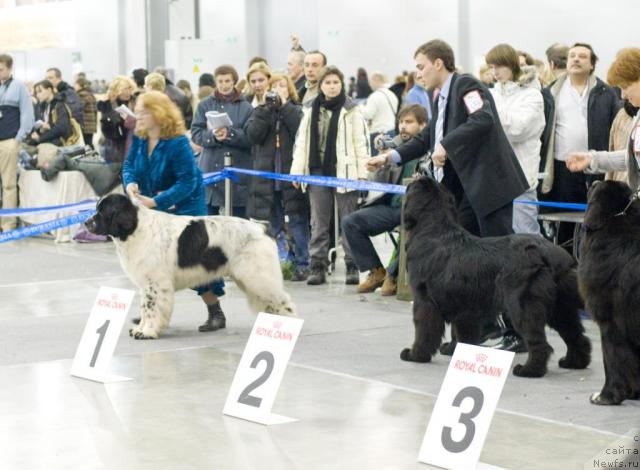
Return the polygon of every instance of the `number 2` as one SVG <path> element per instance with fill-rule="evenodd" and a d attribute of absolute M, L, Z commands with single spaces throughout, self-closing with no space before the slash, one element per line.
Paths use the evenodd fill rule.
<path fill-rule="evenodd" d="M 442 429 L 441 442 L 446 450 L 453 453 L 459 453 L 465 451 L 472 443 L 475 433 L 476 427 L 473 418 L 477 417 L 482 409 L 484 398 L 482 390 L 476 387 L 470 386 L 464 388 L 457 394 L 452 403 L 452 406 L 459 407 L 464 399 L 468 397 L 473 400 L 473 408 L 467 413 L 460 413 L 459 423 L 465 425 L 465 433 L 463 438 L 459 441 L 454 441 L 452 437 L 452 428 L 447 426 Z"/>
<path fill-rule="evenodd" d="M 99 338 L 93 353 L 92 358 L 90 363 L 90 367 L 94 367 L 102 345 L 107 330 L 111 320 L 106 320 L 104 324 L 99 328 L 95 332 L 99 334 Z"/>
<path fill-rule="evenodd" d="M 265 370 L 261 376 L 247 386 L 241 393 L 238 399 L 239 403 L 259 408 L 263 399 L 249 394 L 252 391 L 267 381 L 273 370 L 275 360 L 273 354 L 268 351 L 262 351 L 256 355 L 250 365 L 250 367 L 255 369 L 260 361 L 265 361 L 266 365 Z"/>

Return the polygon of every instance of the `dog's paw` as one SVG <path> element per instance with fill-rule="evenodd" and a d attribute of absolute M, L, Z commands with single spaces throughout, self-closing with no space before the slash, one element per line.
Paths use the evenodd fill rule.
<path fill-rule="evenodd" d="M 528 367 L 524 365 L 519 364 L 514 367 L 513 372 L 514 376 L 523 377 L 536 378 L 544 376 L 547 370 L 541 370 L 536 368 Z"/>
<path fill-rule="evenodd" d="M 129 334 L 131 337 L 135 337 L 138 334 L 142 333 L 142 331 L 140 327 L 138 326 L 136 326 L 129 329 Z"/>
<path fill-rule="evenodd" d="M 581 360 L 574 358 L 570 358 L 566 356 L 557 361 L 560 368 L 569 369 L 584 369 L 588 366 L 590 362 L 590 358 L 584 358 Z"/>
<path fill-rule="evenodd" d="M 428 355 L 422 355 L 424 356 L 414 354 L 410 348 L 406 348 L 401 351 L 400 357 L 402 361 L 406 361 L 424 363 L 430 362 L 432 358 Z"/>
<path fill-rule="evenodd" d="M 590 395 L 590 401 L 592 404 L 599 405 L 610 406 L 615 405 L 619 405 L 622 400 L 617 400 L 608 394 L 600 392 Z"/>
<path fill-rule="evenodd" d="M 141 331 L 140 331 L 133 333 L 133 337 L 137 340 L 148 340 L 157 339 L 159 335 L 155 334 L 145 333 Z"/>
<path fill-rule="evenodd" d="M 455 350 L 457 343 L 457 341 L 450 341 L 452 342 L 447 342 L 442 344 L 439 349 L 440 354 L 447 356 L 452 356 Z"/>

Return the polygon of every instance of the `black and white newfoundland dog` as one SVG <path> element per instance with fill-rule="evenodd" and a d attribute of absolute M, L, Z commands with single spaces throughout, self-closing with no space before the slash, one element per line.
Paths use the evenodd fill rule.
<path fill-rule="evenodd" d="M 432 178 L 424 177 L 409 184 L 404 211 L 404 226 L 407 232 L 407 255 L 409 280 L 414 296 L 413 314 L 415 329 L 415 340 L 412 348 L 402 350 L 401 359 L 408 361 L 429 362 L 440 346 L 445 329 L 445 322 L 452 324 L 452 336 L 459 342 L 478 344 L 482 326 L 502 312 L 508 313 L 515 329 L 525 340 L 529 353 L 526 363 L 514 366 L 513 372 L 517 377 L 541 377 L 546 373 L 548 360 L 553 350 L 546 340 L 545 325 L 557 330 L 567 346 L 567 355 L 558 361 L 561 368 L 584 369 L 590 364 L 591 343 L 585 335 L 578 311 L 582 304 L 577 285 L 575 260 L 562 249 L 540 237 L 529 235 L 515 235 L 487 238 L 479 238 L 470 234 L 458 225 L 453 196 Z"/>
<path fill-rule="evenodd" d="M 600 405 L 616 405 L 627 399 L 640 399 L 640 201 L 635 197 L 627 184 L 613 181 L 605 181 L 594 186 L 589 190 L 588 205 L 583 225 L 585 233 L 581 246 L 580 264 L 578 274 L 580 291 L 585 300 L 587 309 L 600 327 L 605 373 L 605 383 L 601 391 L 592 395 L 590 399 L 592 403 Z"/>
<path fill-rule="evenodd" d="M 205 217 L 176 216 L 133 204 L 129 198 L 123 195 L 114 194 L 105 197 L 98 202 L 95 215 L 85 223 L 88 230 L 95 234 L 108 235 L 113 239 L 123 270 L 140 291 L 141 301 L 141 322 L 129 332 L 137 339 L 156 339 L 169 324 L 173 308 L 175 291 L 209 284 L 216 279 L 229 275 L 246 295 L 249 305 L 253 311 L 295 316 L 295 308 L 285 290 L 275 242 L 265 234 L 264 228 L 258 224 L 240 218 L 219 216 Z"/>

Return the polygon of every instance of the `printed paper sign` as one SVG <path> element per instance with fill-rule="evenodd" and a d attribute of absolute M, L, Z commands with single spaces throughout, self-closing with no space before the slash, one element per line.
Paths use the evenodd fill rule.
<path fill-rule="evenodd" d="M 222 413 L 266 425 L 294 421 L 293 419 L 271 414 L 271 410 L 286 368 L 302 327 L 303 320 L 295 318 L 281 316 L 264 313 L 259 313 L 234 377 L 224 408 Z"/>
<path fill-rule="evenodd" d="M 472 114 L 482 108 L 483 104 L 483 100 L 480 94 L 477 90 L 474 90 L 464 95 L 463 99 L 468 112 L 468 114 Z"/>
<path fill-rule="evenodd" d="M 109 375 L 109 365 L 127 315 L 132 303 L 135 293 L 134 291 L 102 286 L 99 291 L 76 352 L 71 371 L 71 375 L 104 383 L 129 379 L 123 377 Z"/>
<path fill-rule="evenodd" d="M 451 470 L 476 468 L 495 410 L 514 357 L 514 353 L 505 351 L 458 343 L 437 399 L 419 454 L 419 461 Z"/>

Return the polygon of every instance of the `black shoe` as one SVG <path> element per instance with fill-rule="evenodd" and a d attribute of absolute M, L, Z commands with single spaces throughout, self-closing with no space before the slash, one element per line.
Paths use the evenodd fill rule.
<path fill-rule="evenodd" d="M 139 325 L 141 321 L 141 317 L 135 317 L 132 319 L 132 323 L 136 325 Z"/>
<path fill-rule="evenodd" d="M 326 268 L 321 264 L 313 264 L 311 270 L 311 271 L 307 279 L 307 285 L 320 285 L 326 283 L 326 272 L 325 274 Z"/>
<path fill-rule="evenodd" d="M 517 353 L 523 353 L 527 352 L 527 348 L 525 342 L 520 336 L 515 333 L 506 333 L 500 342 L 493 346 L 493 349 L 497 349 Z"/>
<path fill-rule="evenodd" d="M 298 267 L 295 271 L 291 278 L 291 281 L 296 282 L 306 281 L 308 279 L 309 275 L 309 269 L 305 267 Z"/>
<path fill-rule="evenodd" d="M 484 342 L 485 343 L 489 341 L 494 341 L 503 338 L 503 331 L 501 327 L 497 324 L 490 324 L 485 327 L 481 335 L 480 344 L 484 346 Z"/>
<path fill-rule="evenodd" d="M 207 306 L 208 312 L 208 318 L 206 322 L 198 327 L 198 331 L 202 332 L 206 332 L 215 331 L 226 327 L 226 319 L 221 307 L 219 300 L 216 304 Z"/>
<path fill-rule="evenodd" d="M 346 263 L 346 276 L 345 285 L 360 285 L 359 271 L 356 265 L 352 263 Z"/>

